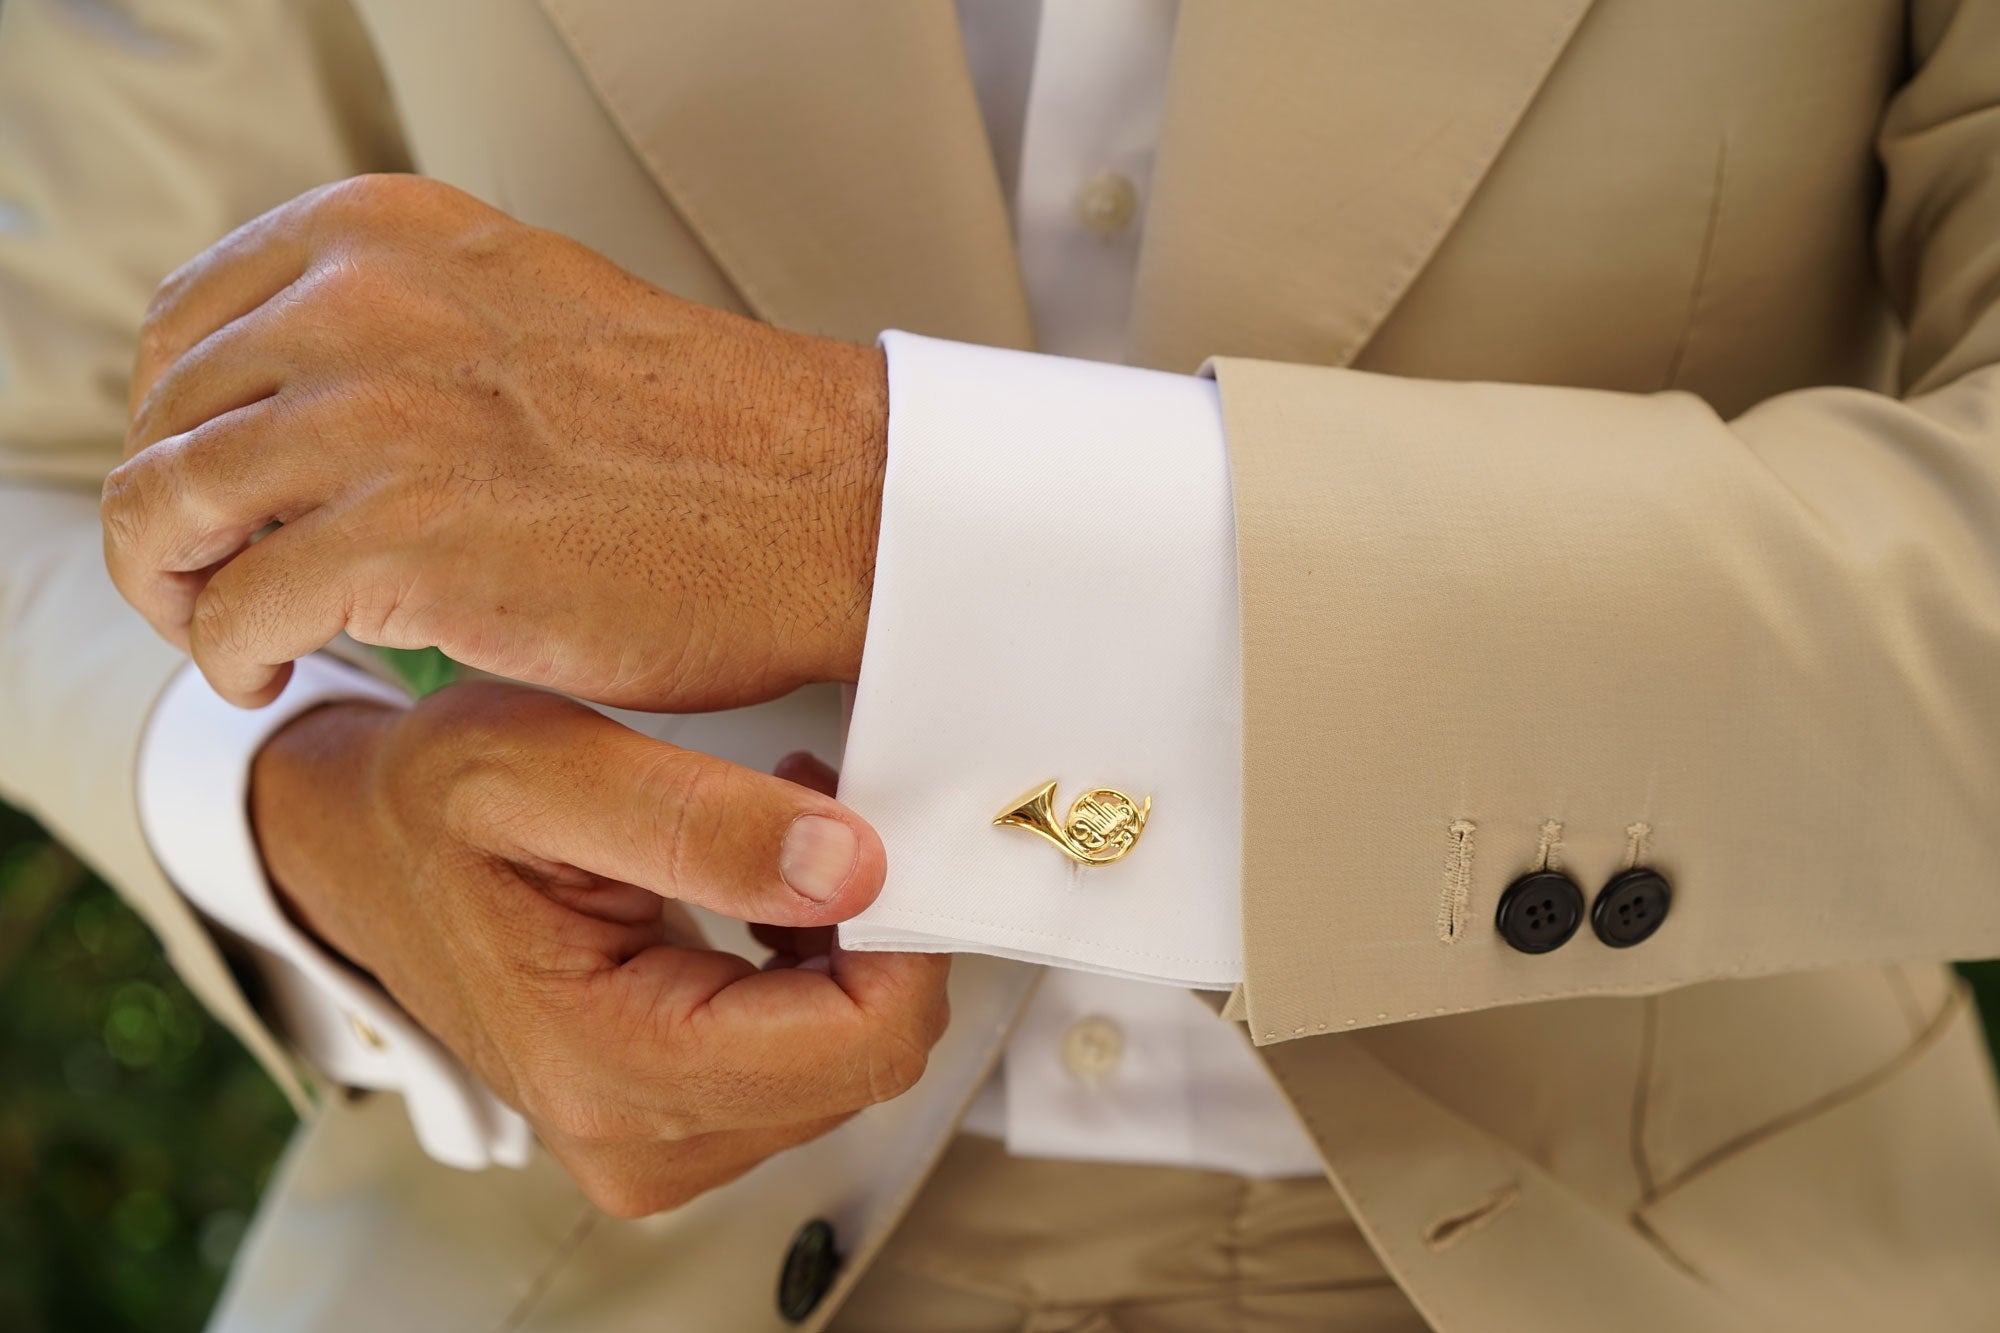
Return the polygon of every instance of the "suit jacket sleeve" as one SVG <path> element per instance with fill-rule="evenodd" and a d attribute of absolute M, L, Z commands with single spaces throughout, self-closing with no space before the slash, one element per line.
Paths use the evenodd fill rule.
<path fill-rule="evenodd" d="M 117 596 L 103 570 L 96 500 L 102 477 L 120 458 L 128 377 L 143 311 L 158 280 L 234 226 L 317 183 L 403 160 L 385 97 L 358 27 L 342 3 L 235 0 L 214 4 L 79 9 L 49 0 L 10 0 L 0 11 L 0 797 L 28 809 L 104 874 L 151 925 L 190 987 L 298 1099 L 299 1081 L 280 1047 L 244 1000 L 209 932 L 161 874 L 140 831 L 133 780 L 139 739 L 154 698 L 182 662 Z"/>
<path fill-rule="evenodd" d="M 1245 680 L 1245 988 L 1237 1000 L 1259 1042 L 1559 996 L 1653 991 L 1706 979 L 1893 959 L 1962 957 L 2000 952 L 2000 60 L 2000 5 L 1918 6 L 1912 74 L 1883 121 L 1879 264 L 1907 328 L 1899 396 L 1833 387 L 1791 392 L 1726 421 L 1697 399 L 1528 386 L 1438 383 L 1254 361 L 1217 362 L 1237 501 Z M 1510 881 L 1546 858 L 1574 876 L 1587 898 L 1623 866 L 1644 862 L 1669 875 L 1676 899 L 1659 933 L 1633 948 L 1607 948 L 1585 927 L 1553 953 L 1517 953 L 1495 931 L 1494 907 Z"/>
<path fill-rule="evenodd" d="M 2000 165 L 2000 7 L 1965 4 L 1916 13 L 1916 71 L 1885 114 L 1879 264 L 1908 329 L 1900 396 L 1836 387 L 1787 393 L 1727 421 L 1698 399 L 1496 384 L 1452 384 L 1240 359 L 1217 362 L 1236 489 L 1244 646 L 1244 990 L 1237 1001 L 1259 1043 L 1566 995 L 1658 991 L 1693 981 L 1893 959 L 1970 957 L 2000 950 Z M 1590 894 L 1628 864 L 1656 866 L 1675 885 L 1671 916 L 1646 944 L 1611 950 L 1585 929 L 1551 954 L 1517 953 L 1496 934 L 1493 909 L 1509 882 L 1549 858 Z"/>

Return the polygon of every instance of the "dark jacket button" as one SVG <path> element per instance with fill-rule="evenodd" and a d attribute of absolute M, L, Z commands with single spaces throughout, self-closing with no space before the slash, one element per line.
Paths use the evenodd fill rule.
<path fill-rule="evenodd" d="M 835 1244 L 835 1233 L 831 1224 L 822 1219 L 813 1219 L 802 1226 L 796 1234 L 784 1259 L 778 1281 L 777 1302 L 781 1315 L 790 1322 L 800 1322 L 808 1317 L 833 1284 L 842 1261 Z"/>
<path fill-rule="evenodd" d="M 1568 941 L 1581 923 L 1584 905 L 1581 890 L 1568 876 L 1550 869 L 1528 873 L 1513 882 L 1501 897 L 1496 916 L 1496 927 L 1507 944 L 1522 952 L 1536 954 L 1552 951 Z"/>
<path fill-rule="evenodd" d="M 1616 948 L 1630 947 L 1651 937 L 1659 928 L 1670 910 L 1672 894 L 1669 882 L 1656 871 L 1641 867 L 1623 872 L 1609 881 L 1597 895 L 1591 913 L 1592 928 L 1603 943 Z"/>

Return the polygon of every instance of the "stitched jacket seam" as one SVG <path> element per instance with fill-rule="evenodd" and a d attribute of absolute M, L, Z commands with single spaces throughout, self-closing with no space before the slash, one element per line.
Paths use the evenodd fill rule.
<path fill-rule="evenodd" d="M 1921 1034 L 1867 1072 L 1798 1107 L 1770 1117 L 1734 1135 L 1659 1182 L 1633 1205 L 1632 1215 L 1635 1221 L 1647 1210 L 1731 1162 L 1783 1136 L 1809 1126 L 1846 1107 L 1906 1072 L 1951 1030 L 1953 1021 L 1968 1003 L 1963 983 L 1953 986 Z"/>

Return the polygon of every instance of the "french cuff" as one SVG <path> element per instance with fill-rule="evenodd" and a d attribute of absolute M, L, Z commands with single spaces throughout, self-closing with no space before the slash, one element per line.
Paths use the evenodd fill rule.
<path fill-rule="evenodd" d="M 890 412 L 884 500 L 868 633 L 847 742 L 839 796 L 877 828 L 888 850 L 889 878 L 877 902 L 839 929 L 848 949 L 973 952 L 1195 988 L 1225 988 L 1241 980 L 1239 764 L 1241 717 L 1236 570 L 1228 461 L 1216 385 L 1195 377 L 956 343 L 886 332 Z M 1057 830 L 1086 790 L 1110 788 L 1151 805 L 1138 840 L 1115 862 L 1083 865 L 1025 827 L 994 822 L 1052 779 L 1059 784 L 1045 809 Z"/>
<path fill-rule="evenodd" d="M 275 1018 L 301 1055 L 325 1077 L 342 1085 L 398 1091 L 404 1096 L 416 1136 L 429 1157 L 454 1167 L 525 1166 L 532 1138 L 528 1126 L 402 1010 L 378 985 L 312 940 L 281 910 L 260 858 L 247 807 L 252 760 L 265 742 L 290 721 L 317 706 L 337 701 L 370 700 L 405 708 L 409 698 L 381 680 L 322 655 L 297 661 L 292 678 L 276 702 L 256 711 L 237 709 L 218 696 L 191 664 L 174 677 L 153 708 L 138 754 L 137 793 L 142 829 L 163 871 L 190 903 L 256 953 L 272 992 Z"/>

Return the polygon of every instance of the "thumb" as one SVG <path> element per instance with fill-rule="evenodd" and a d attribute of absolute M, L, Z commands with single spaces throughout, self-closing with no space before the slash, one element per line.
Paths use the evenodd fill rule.
<path fill-rule="evenodd" d="M 873 901 L 882 886 L 887 860 L 879 838 L 864 820 L 832 798 L 804 786 L 654 740 L 578 705 L 545 716 L 530 733 L 523 762 L 507 764 L 505 781 L 521 786 L 496 824 L 524 858 L 560 862 L 741 920 L 792 926 L 826 925 L 852 917 Z"/>

